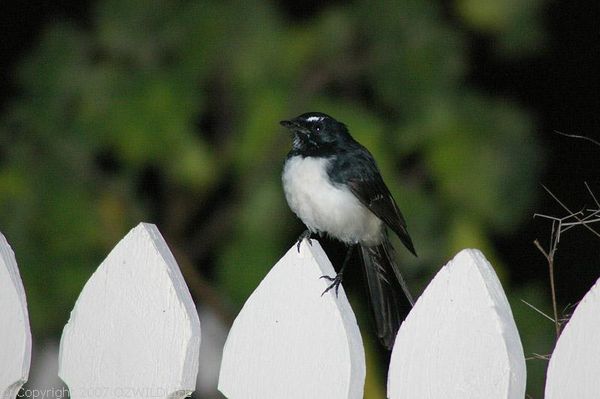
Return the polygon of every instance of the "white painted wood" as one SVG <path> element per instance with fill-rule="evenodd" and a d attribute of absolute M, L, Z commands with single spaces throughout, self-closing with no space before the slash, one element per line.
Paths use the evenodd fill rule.
<path fill-rule="evenodd" d="M 479 250 L 468 249 L 462 251 L 451 261 L 441 269 L 426 289 L 401 327 L 393 349 L 388 379 L 388 398 L 393 399 L 418 399 L 441 398 L 447 399 L 484 398 L 489 399 L 500 398 L 523 399 L 525 393 L 526 373 L 523 350 L 507 299 L 494 270 Z"/>
<path fill-rule="evenodd" d="M 362 398 L 365 374 L 364 350 L 355 317 L 347 300 L 344 290 L 340 287 L 338 299 L 332 291 L 320 296 L 328 285 L 328 281 L 318 278 L 323 275 L 334 275 L 334 269 L 317 240 L 313 239 L 311 247 L 304 241 L 298 254 L 295 244 L 272 269 L 249 298 L 233 324 L 225 345 L 219 381 L 219 390 L 230 399 L 254 398 L 259 399 Z"/>
<path fill-rule="evenodd" d="M 155 225 L 142 223 L 130 231 L 123 240 L 119 242 L 87 282 L 75 305 L 61 339 L 59 362 L 59 375 L 69 387 L 70 397 L 74 399 L 94 397 L 117 398 L 183 398 L 194 390 L 198 366 L 200 339 L 200 324 L 193 301 L 176 262 Z"/>
<path fill-rule="evenodd" d="M 25 291 L 22 283 L 14 254 L 4 235 L 0 234 L 0 398 L 11 399 L 15 397 L 23 383 L 27 381 L 29 372 L 31 356 L 31 337 Z"/>
<path fill-rule="evenodd" d="M 560 398 L 595 399 L 600 398 L 600 278 L 579 303 L 570 320 L 562 332 L 552 355 L 549 365 L 546 384 L 545 395 L 547 399 Z"/>

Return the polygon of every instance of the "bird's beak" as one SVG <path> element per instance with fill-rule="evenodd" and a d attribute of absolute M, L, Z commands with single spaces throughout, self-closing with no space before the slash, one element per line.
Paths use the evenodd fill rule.
<path fill-rule="evenodd" d="M 287 120 L 282 120 L 281 122 L 280 120 L 280 125 L 286 128 L 291 129 L 297 126 L 294 122 Z"/>
<path fill-rule="evenodd" d="M 294 132 L 295 133 L 302 133 L 306 134 L 310 131 L 309 130 L 298 123 L 292 120 L 282 120 L 284 121 L 280 121 L 280 125 Z"/>

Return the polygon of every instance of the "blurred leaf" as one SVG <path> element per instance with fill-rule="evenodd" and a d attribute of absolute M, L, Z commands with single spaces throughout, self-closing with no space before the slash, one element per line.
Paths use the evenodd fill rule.
<path fill-rule="evenodd" d="M 443 194 L 458 207 L 464 207 L 463 212 L 470 214 L 474 217 L 480 217 L 482 222 L 490 223 L 498 229 L 505 230 L 512 227 L 532 201 L 534 178 L 537 174 L 537 169 L 533 166 L 540 150 L 533 141 L 527 139 L 530 123 L 527 118 L 506 104 L 472 97 L 465 102 L 455 102 L 453 119 L 432 136 L 427 148 L 427 155 L 433 176 Z"/>
<path fill-rule="evenodd" d="M 456 4 L 457 10 L 467 24 L 478 30 L 495 35 L 498 39 L 499 47 L 506 52 L 518 55 L 538 48 L 543 40 L 542 29 L 537 17 L 543 4 L 543 0 L 457 0 Z"/>
<path fill-rule="evenodd" d="M 170 54 L 169 49 L 176 45 L 180 36 L 175 17 L 183 15 L 187 7 L 185 2 L 172 2 L 161 0 L 130 0 L 125 2 L 116 0 L 105 0 L 98 3 L 96 14 L 98 41 L 101 46 L 114 56 L 147 68 L 158 65 Z"/>
<path fill-rule="evenodd" d="M 275 115 L 285 115 L 285 110 L 284 106 L 285 100 L 284 94 L 275 89 L 265 91 L 257 91 L 253 101 L 247 104 L 247 114 L 244 125 L 240 127 L 240 131 L 234 147 L 236 166 L 242 175 L 248 168 L 252 168 L 259 161 L 257 158 L 267 153 L 276 135 L 281 135 L 281 129 L 277 122 L 284 117 L 282 116 L 278 119 Z"/>
<path fill-rule="evenodd" d="M 287 249 L 282 232 L 286 230 L 285 216 L 289 211 L 284 208 L 283 197 L 279 184 L 272 181 L 265 181 L 257 187 L 253 187 L 251 192 L 246 193 L 247 197 L 242 208 L 237 210 L 239 217 L 235 230 L 230 237 L 219 261 L 218 272 L 219 280 L 238 306 L 242 304 L 270 269 L 282 255 L 281 248 Z"/>
<path fill-rule="evenodd" d="M 357 17 L 366 36 L 370 41 L 369 61 L 371 66 L 370 71 L 375 87 L 387 105 L 397 108 L 400 115 L 407 115 L 418 110 L 427 99 L 447 90 L 451 90 L 458 82 L 464 72 L 465 66 L 464 45 L 458 32 L 450 29 L 442 23 L 439 8 L 433 2 L 363 2 L 357 9 L 359 13 Z"/>
<path fill-rule="evenodd" d="M 166 161 L 166 165 L 169 169 L 169 173 L 177 183 L 184 187 L 194 188 L 198 190 L 206 189 L 219 179 L 218 168 L 214 155 L 205 143 L 199 139 L 194 138 L 190 138 L 189 143 L 182 143 L 172 155 L 172 159 Z"/>
<path fill-rule="evenodd" d="M 45 31 L 37 51 L 29 55 L 22 64 L 19 76 L 24 85 L 28 88 L 30 94 L 39 97 L 42 102 L 51 99 L 58 101 L 68 99 L 67 95 L 72 93 L 85 78 L 84 72 L 88 64 L 89 46 L 87 37 L 76 29 L 64 23 L 58 23 Z"/>

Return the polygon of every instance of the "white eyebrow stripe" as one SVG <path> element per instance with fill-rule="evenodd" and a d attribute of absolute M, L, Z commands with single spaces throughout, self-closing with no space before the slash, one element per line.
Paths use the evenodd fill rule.
<path fill-rule="evenodd" d="M 306 121 L 311 122 L 320 121 L 324 118 L 322 117 L 312 116 L 306 119 L 308 120 Z"/>

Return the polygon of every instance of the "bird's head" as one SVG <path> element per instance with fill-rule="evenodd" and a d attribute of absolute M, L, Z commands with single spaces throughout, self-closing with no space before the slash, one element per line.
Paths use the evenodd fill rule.
<path fill-rule="evenodd" d="M 281 121 L 280 124 L 288 129 L 294 134 L 293 145 L 293 150 L 305 155 L 318 154 L 325 154 L 335 150 L 337 146 L 351 138 L 346 127 L 343 123 L 339 122 L 330 116 L 319 112 L 310 112 L 301 115 L 293 119 Z"/>

